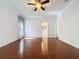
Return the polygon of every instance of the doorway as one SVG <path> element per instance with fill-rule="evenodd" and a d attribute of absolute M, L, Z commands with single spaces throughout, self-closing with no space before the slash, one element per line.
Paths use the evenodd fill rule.
<path fill-rule="evenodd" d="M 23 18 L 20 16 L 18 16 L 18 39 L 21 39 L 25 37 L 25 27 L 24 18 Z"/>
<path fill-rule="evenodd" d="M 48 22 L 42 22 L 41 27 L 42 25 L 42 37 L 48 37 Z"/>

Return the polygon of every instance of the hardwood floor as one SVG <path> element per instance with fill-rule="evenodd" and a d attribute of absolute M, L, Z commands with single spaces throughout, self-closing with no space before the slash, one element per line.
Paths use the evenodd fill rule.
<path fill-rule="evenodd" d="M 39 38 L 37 39 L 28 39 L 18 40 L 1 48 L 0 49 L 0 59 L 79 59 L 79 49 L 76 48 L 71 46 L 71 45 L 68 44 L 61 41 L 56 38 L 49 38 L 48 41 L 48 51 L 47 52 L 43 52 L 42 49 L 42 42 L 41 44 L 42 40 L 43 39 Z"/>

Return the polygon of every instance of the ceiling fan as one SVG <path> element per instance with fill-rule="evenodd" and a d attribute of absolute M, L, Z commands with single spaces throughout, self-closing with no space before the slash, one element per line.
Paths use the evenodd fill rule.
<path fill-rule="evenodd" d="M 39 9 L 45 10 L 44 6 L 42 5 L 49 3 L 49 0 L 44 0 L 46 1 L 41 2 L 41 0 L 33 0 L 36 2 L 34 3 L 26 3 L 29 5 L 34 5 L 35 7 L 34 11 L 38 11 L 36 10 Z"/>

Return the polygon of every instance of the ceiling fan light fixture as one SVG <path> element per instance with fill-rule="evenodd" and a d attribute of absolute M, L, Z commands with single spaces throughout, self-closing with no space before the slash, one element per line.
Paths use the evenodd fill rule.
<path fill-rule="evenodd" d="M 41 6 L 43 6 L 39 3 L 37 3 L 36 6 L 36 8 L 41 9 Z"/>
<path fill-rule="evenodd" d="M 35 11 L 38 9 L 41 10 L 45 10 L 44 5 L 45 4 L 49 3 L 49 0 L 44 0 L 46 1 L 41 2 L 41 0 L 32 0 L 36 2 L 34 3 L 28 3 L 26 4 L 31 5 L 35 6 L 34 12 Z"/>

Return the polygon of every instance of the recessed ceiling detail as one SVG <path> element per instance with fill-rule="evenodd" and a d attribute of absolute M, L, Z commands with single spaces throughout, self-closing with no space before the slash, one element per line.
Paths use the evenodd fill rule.
<path fill-rule="evenodd" d="M 35 6 L 34 12 L 35 11 L 38 9 L 40 9 L 45 10 L 44 5 L 45 4 L 49 3 L 49 0 L 44 0 L 46 1 L 41 2 L 41 0 L 33 0 L 36 2 L 34 3 L 28 3 L 26 4 Z"/>

